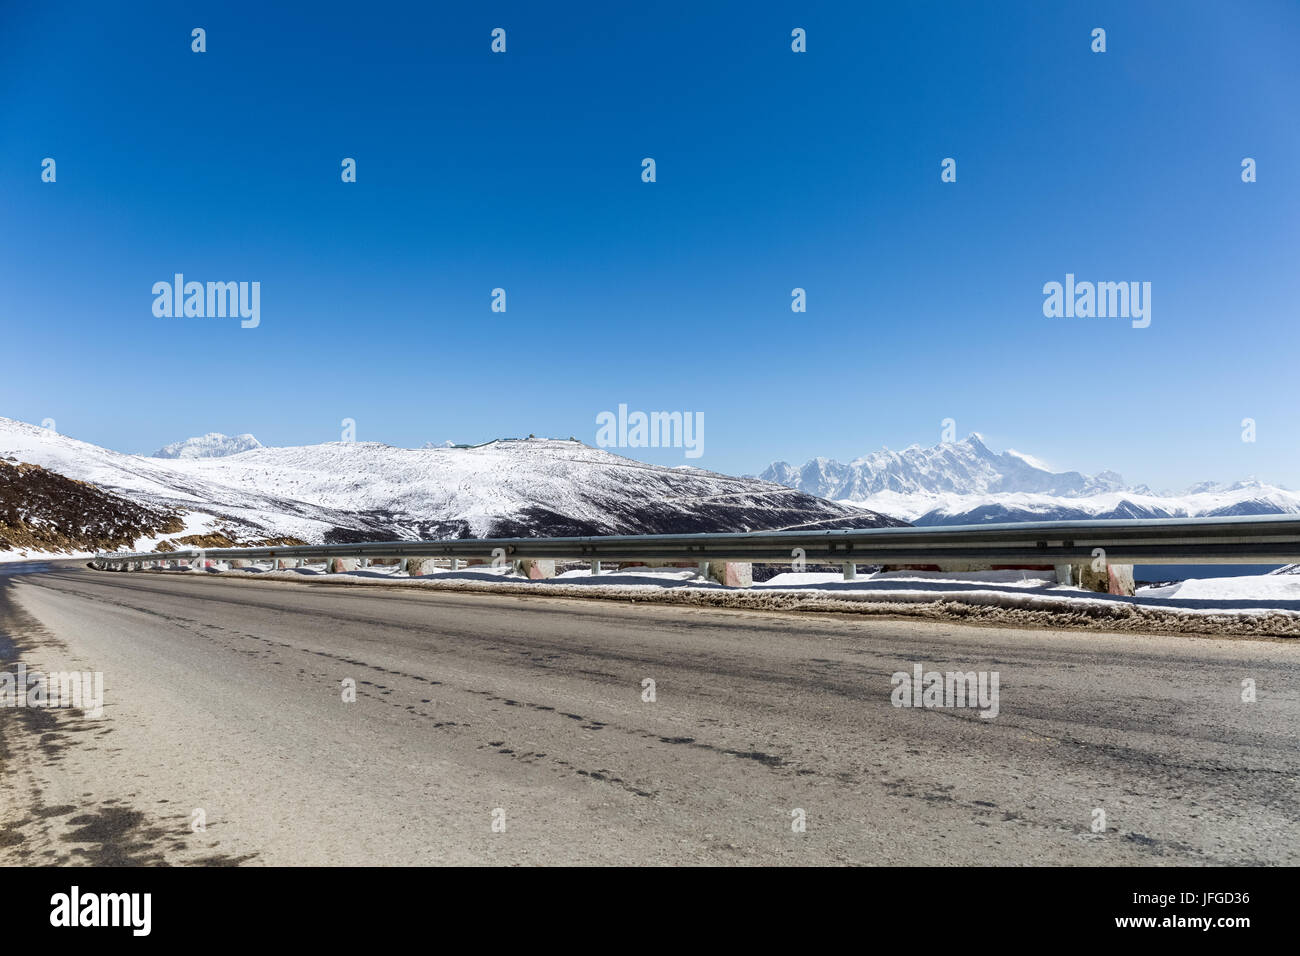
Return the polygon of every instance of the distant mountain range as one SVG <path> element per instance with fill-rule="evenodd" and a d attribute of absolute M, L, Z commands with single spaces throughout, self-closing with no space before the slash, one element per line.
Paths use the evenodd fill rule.
<path fill-rule="evenodd" d="M 1031 456 L 1015 451 L 993 452 L 978 434 L 972 434 L 964 440 L 925 448 L 915 445 L 901 452 L 881 451 L 844 463 L 824 458 L 813 459 L 798 469 L 785 462 L 774 462 L 759 477 L 822 497 L 858 505 L 923 526 L 1029 521 L 1125 518 L 1202 517 L 1237 515 L 1300 513 L 1300 494 L 1251 480 L 1227 484 L 1201 482 L 1181 494 L 1159 494 L 1144 485 L 1126 486 L 1120 475 L 1108 470 L 1091 476 L 1073 471 L 1056 473 Z"/>
<path fill-rule="evenodd" d="M 376 443 L 341 442 L 295 447 L 255 447 L 236 453 L 219 453 L 230 445 L 217 435 L 174 444 L 175 458 L 127 455 L 23 423 L 0 417 L 0 460 L 38 465 L 52 473 L 90 484 L 155 512 L 183 516 L 188 534 L 204 536 L 203 546 L 216 546 L 218 537 L 234 542 L 291 538 L 311 543 L 402 539 L 667 533 L 894 526 L 903 522 L 754 478 L 738 478 L 697 469 L 648 465 L 570 440 L 529 439 L 497 441 L 474 447 L 403 449 Z"/>
<path fill-rule="evenodd" d="M 1074 497 L 1015 493 L 987 495 L 969 495 L 917 493 L 908 496 L 886 491 L 859 502 L 846 502 L 901 518 L 919 526 L 980 524 L 1033 521 L 1144 518 L 1142 519 L 1289 514 L 1300 514 L 1300 493 L 1255 482 L 1238 482 L 1223 489 L 1183 495 L 1141 494 L 1129 491 Z"/>
<path fill-rule="evenodd" d="M 251 434 L 244 434 L 233 437 L 214 432 L 170 444 L 153 453 L 153 458 L 174 459 L 209 458 L 224 457 L 263 447 L 259 441 Z"/>
<path fill-rule="evenodd" d="M 994 453 L 976 432 L 962 441 L 942 443 L 927 449 L 914 445 L 901 452 L 883 450 L 843 463 L 827 458 L 814 458 L 798 469 L 783 461 L 773 462 L 759 477 L 832 500 L 862 500 L 883 492 L 902 494 L 929 493 L 979 494 L 1030 493 L 1077 497 L 1124 489 L 1122 477 L 1110 471 L 1091 476 L 1075 472 L 1053 472 L 1029 456 L 1013 451 Z"/>

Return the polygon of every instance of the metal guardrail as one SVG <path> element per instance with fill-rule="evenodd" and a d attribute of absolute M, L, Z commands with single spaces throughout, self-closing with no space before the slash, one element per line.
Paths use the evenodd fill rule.
<path fill-rule="evenodd" d="M 167 552 L 99 554 L 94 564 L 104 568 L 164 560 L 225 560 L 363 558 L 544 559 L 617 562 L 660 561 L 789 563 L 799 548 L 806 563 L 873 564 L 930 564 L 965 561 L 1015 565 L 1032 564 L 1051 565 L 1093 560 L 1101 548 L 1107 562 L 1128 564 L 1205 563 L 1289 563 L 1300 561 L 1300 517 L 1254 516 L 1199 519 L 1057 521 L 1009 524 L 710 534 L 464 539 L 254 548 L 188 549 Z"/>

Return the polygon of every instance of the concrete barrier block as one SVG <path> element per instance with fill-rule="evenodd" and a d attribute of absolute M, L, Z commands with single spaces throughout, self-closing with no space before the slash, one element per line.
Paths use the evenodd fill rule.
<path fill-rule="evenodd" d="M 752 571 L 752 563 L 746 562 L 725 562 L 709 561 L 708 566 L 708 573 L 710 578 L 725 586 L 746 588 L 752 586 L 753 582 Z"/>
<path fill-rule="evenodd" d="M 1115 595 L 1134 596 L 1136 591 L 1133 566 L 1126 564 L 1108 564 L 1107 568 L 1109 580 L 1109 593 Z"/>
<path fill-rule="evenodd" d="M 359 559 L 355 558 L 348 558 L 334 557 L 327 560 L 326 568 L 327 573 L 345 573 L 357 570 L 359 563 Z"/>
<path fill-rule="evenodd" d="M 1135 593 L 1135 584 L 1132 565 L 1107 563 L 1101 571 L 1093 570 L 1092 562 L 1073 564 L 1072 571 L 1075 585 L 1091 591 L 1132 597 Z"/>
<path fill-rule="evenodd" d="M 408 557 L 406 570 L 409 576 L 414 577 L 424 576 L 432 573 L 437 570 L 436 559 L 432 557 Z"/>
<path fill-rule="evenodd" d="M 534 580 L 553 578 L 556 574 L 556 561 L 549 559 L 540 559 L 526 558 L 514 562 L 516 570 L 527 577 Z"/>

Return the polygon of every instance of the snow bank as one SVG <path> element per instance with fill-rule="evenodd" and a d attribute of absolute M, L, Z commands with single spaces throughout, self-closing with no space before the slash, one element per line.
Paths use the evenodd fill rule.
<path fill-rule="evenodd" d="M 869 582 L 884 582 L 901 585 L 907 582 L 934 582 L 986 584 L 1003 584 L 1011 586 L 1032 587 L 1055 586 L 1055 573 L 1029 570 L 991 570 L 966 572 L 937 572 L 915 571 L 880 572 L 860 576 L 850 583 Z M 843 583 L 843 576 L 839 573 L 788 573 L 779 574 L 759 586 L 768 587 L 803 587 Z"/>
<path fill-rule="evenodd" d="M 1252 602 L 1288 602 L 1300 604 L 1300 575 L 1280 575 L 1264 575 L 1218 578 L 1193 579 L 1163 587 L 1143 588 L 1138 590 L 1138 597 L 1171 599 L 1179 601 Z"/>

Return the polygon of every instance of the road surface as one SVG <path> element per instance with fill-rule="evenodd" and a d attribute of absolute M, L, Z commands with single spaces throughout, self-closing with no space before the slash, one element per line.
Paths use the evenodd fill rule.
<path fill-rule="evenodd" d="M 0 670 L 103 672 L 104 712 L 98 720 L 72 709 L 0 707 L 0 863 L 230 864 L 1295 864 L 1300 862 L 1300 645 L 1285 642 L 996 629 L 843 615 L 774 614 L 608 602 L 219 579 L 196 574 L 106 573 L 67 564 L 41 570 L 0 566 Z M 894 707 L 890 675 L 925 668 L 999 674 L 998 715 L 990 720 L 971 707 Z M 1254 680 L 1257 701 L 1242 701 L 1243 680 Z"/>

